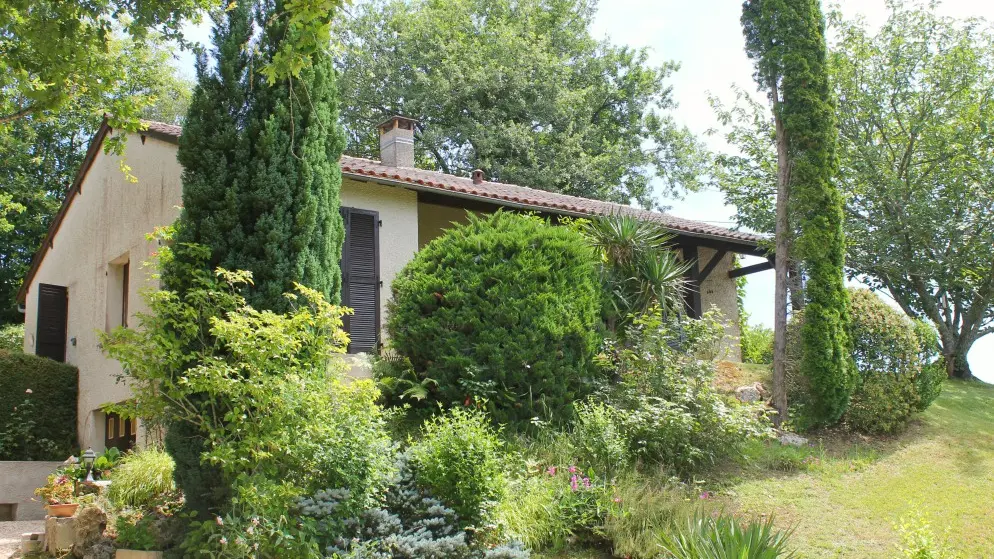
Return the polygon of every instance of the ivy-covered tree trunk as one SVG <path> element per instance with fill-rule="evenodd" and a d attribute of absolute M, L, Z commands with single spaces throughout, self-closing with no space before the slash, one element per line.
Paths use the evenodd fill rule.
<path fill-rule="evenodd" d="M 818 0 L 745 0 L 742 19 L 748 56 L 756 61 L 756 81 L 770 95 L 775 117 L 782 126 L 787 152 L 787 158 L 778 158 L 778 177 L 789 165 L 789 181 L 777 185 L 786 201 L 785 215 L 795 216 L 799 234 L 792 247 L 801 263 L 801 271 L 807 279 L 805 287 L 805 320 L 801 335 L 801 371 L 809 378 L 813 400 L 810 420 L 817 424 L 834 424 L 847 409 L 854 378 L 846 332 L 848 317 L 843 271 L 845 256 L 842 197 L 832 180 L 836 169 L 834 106 L 828 80 L 823 20 Z M 783 256 L 778 250 L 778 283 L 787 281 L 786 267 L 790 263 L 780 261 Z M 778 305 L 786 308 L 786 289 L 777 289 Z M 778 210 L 777 243 L 787 242 L 780 227 Z"/>

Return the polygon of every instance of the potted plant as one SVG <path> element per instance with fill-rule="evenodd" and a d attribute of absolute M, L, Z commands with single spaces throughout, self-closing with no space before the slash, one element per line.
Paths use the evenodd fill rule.
<path fill-rule="evenodd" d="M 79 505 L 76 498 L 75 481 L 71 476 L 64 472 L 57 472 L 48 476 L 46 485 L 35 490 L 35 495 L 42 498 L 49 515 L 55 517 L 70 517 L 74 515 Z"/>
<path fill-rule="evenodd" d="M 162 559 L 164 553 L 160 549 L 154 517 L 150 515 L 146 515 L 139 513 L 132 513 L 119 516 L 115 524 L 117 535 L 115 543 L 116 550 L 116 559 Z"/>

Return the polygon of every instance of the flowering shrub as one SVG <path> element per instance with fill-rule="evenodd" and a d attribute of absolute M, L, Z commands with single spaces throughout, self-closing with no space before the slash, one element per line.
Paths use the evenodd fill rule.
<path fill-rule="evenodd" d="M 489 519 L 489 511 L 506 493 L 506 482 L 503 469 L 503 445 L 484 413 L 469 409 L 454 408 L 443 414 L 431 419 L 423 425 L 421 438 L 410 447 L 410 464 L 418 484 L 455 511 L 466 526 L 482 527 Z"/>
<path fill-rule="evenodd" d="M 609 477 L 631 461 L 629 450 L 630 442 L 622 427 L 621 413 L 611 406 L 595 401 L 590 401 L 576 405 L 576 418 L 574 422 L 571 442 L 576 451 L 578 461 L 586 467 L 602 472 Z"/>
<path fill-rule="evenodd" d="M 41 497 L 46 505 L 53 505 L 73 503 L 76 499 L 75 493 L 76 485 L 76 480 L 65 473 L 56 472 L 48 476 L 46 485 L 34 490 L 36 496 Z"/>

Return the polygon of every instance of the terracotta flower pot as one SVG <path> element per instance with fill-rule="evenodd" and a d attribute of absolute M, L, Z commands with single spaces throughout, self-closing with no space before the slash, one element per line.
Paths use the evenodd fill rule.
<path fill-rule="evenodd" d="M 120 549 L 116 551 L 115 559 L 163 559 L 163 551 L 142 551 L 134 550 Z"/>
<path fill-rule="evenodd" d="M 46 505 L 49 516 L 56 517 L 72 517 L 75 513 L 80 504 L 76 503 L 71 503 L 69 504 L 64 504 Z"/>

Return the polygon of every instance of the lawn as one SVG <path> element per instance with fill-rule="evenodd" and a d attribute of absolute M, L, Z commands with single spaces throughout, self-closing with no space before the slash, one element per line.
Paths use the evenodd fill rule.
<path fill-rule="evenodd" d="M 994 415 L 994 387 L 977 383 L 947 382 L 939 399 L 906 433 L 893 439 L 879 440 L 828 433 L 812 439 L 812 448 L 785 449 L 776 444 L 751 446 L 743 463 L 724 474 L 726 482 L 722 491 L 730 509 L 753 514 L 775 513 L 779 525 L 796 529 L 792 540 L 801 557 L 822 558 L 894 558 L 899 536 L 895 526 L 900 519 L 918 510 L 925 512 L 937 534 L 948 530 L 950 545 L 967 557 L 989 557 L 994 549 Z"/>

